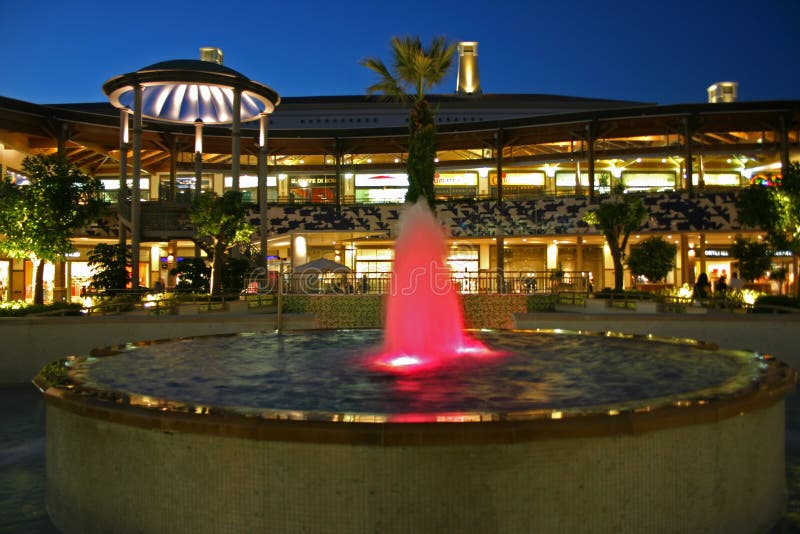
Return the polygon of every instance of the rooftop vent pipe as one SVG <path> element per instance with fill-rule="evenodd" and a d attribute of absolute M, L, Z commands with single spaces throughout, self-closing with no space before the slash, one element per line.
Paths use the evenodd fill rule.
<path fill-rule="evenodd" d="M 222 65 L 223 61 L 223 53 L 221 49 L 216 47 L 200 47 L 200 60 L 203 61 L 210 62 Z"/>
<path fill-rule="evenodd" d="M 711 85 L 707 88 L 708 98 L 708 103 L 727 103 L 736 102 L 738 98 L 738 82 L 729 82 L 718 82 Z"/>
<path fill-rule="evenodd" d="M 478 42 L 460 42 L 458 45 L 459 60 L 456 93 L 462 95 L 481 94 L 477 55 Z"/>

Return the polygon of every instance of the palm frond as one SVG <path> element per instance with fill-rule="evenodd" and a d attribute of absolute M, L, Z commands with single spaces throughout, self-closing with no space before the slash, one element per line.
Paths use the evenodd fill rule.
<path fill-rule="evenodd" d="M 414 100 L 418 102 L 425 99 L 426 93 L 446 76 L 453 63 L 456 45 L 447 43 L 446 39 L 442 36 L 434 38 L 428 47 L 424 47 L 419 37 L 410 36 L 398 37 L 394 36 L 391 41 L 392 55 L 392 71 L 383 62 L 375 58 L 367 58 L 360 63 L 379 74 L 380 80 L 368 88 L 368 94 L 379 92 L 396 97 L 402 96 L 406 98 L 411 87 L 415 92 Z"/>

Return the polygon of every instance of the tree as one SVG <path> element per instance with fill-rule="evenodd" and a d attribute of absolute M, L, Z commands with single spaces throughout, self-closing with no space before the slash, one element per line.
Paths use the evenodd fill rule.
<path fill-rule="evenodd" d="M 222 288 L 221 281 L 226 258 L 228 251 L 238 245 L 243 245 L 249 243 L 254 229 L 245 219 L 245 207 L 242 201 L 242 193 L 238 191 L 228 191 L 220 198 L 215 192 L 205 192 L 194 200 L 190 219 L 196 226 L 197 243 L 206 250 L 212 261 L 210 293 L 215 294 L 221 293 Z"/>
<path fill-rule="evenodd" d="M 13 258 L 19 259 L 28 258 L 33 263 L 35 271 L 34 304 L 43 304 L 43 274 L 45 261 L 53 263 L 63 260 L 65 255 L 74 251 L 70 238 L 76 230 L 100 214 L 102 185 L 99 179 L 85 175 L 79 169 L 64 158 L 54 155 L 27 156 L 23 161 L 22 166 L 30 184 L 17 185 L 7 176 L 0 177 L 0 234 L 4 235 L 0 243 L 0 250 Z"/>
<path fill-rule="evenodd" d="M 739 275 L 741 279 L 751 282 L 760 277 L 771 268 L 771 258 L 772 252 L 769 243 L 738 237 L 735 240 L 731 250 L 731 255 L 737 260 L 738 264 Z"/>
<path fill-rule="evenodd" d="M 664 280 L 675 265 L 675 258 L 678 248 L 675 244 L 670 243 L 659 237 L 652 237 L 642 241 L 641 243 L 631 249 L 627 262 L 629 269 L 634 276 L 645 276 L 649 281 L 654 282 Z"/>
<path fill-rule="evenodd" d="M 208 292 L 210 280 L 210 269 L 206 266 L 205 261 L 201 258 L 187 258 L 178 262 L 177 266 L 170 270 L 170 275 L 178 277 L 178 282 L 175 288 L 180 291 L 189 291 L 199 293 L 203 293 Z"/>
<path fill-rule="evenodd" d="M 421 197 L 426 199 L 429 206 L 433 207 L 435 202 L 434 183 L 436 150 L 435 143 L 435 116 L 426 97 L 427 91 L 442 81 L 452 66 L 456 45 L 447 43 L 444 37 L 435 37 L 427 48 L 423 47 L 419 37 L 393 37 L 391 42 L 392 50 L 392 69 L 388 68 L 379 58 L 366 58 L 359 63 L 376 72 L 381 79 L 366 90 L 368 94 L 380 93 L 403 102 L 412 102 L 409 117 L 409 135 L 407 169 L 409 180 L 409 187 L 405 201 L 415 202 Z"/>
<path fill-rule="evenodd" d="M 775 250 L 791 250 L 794 255 L 800 254 L 800 162 L 791 162 L 786 169 L 782 169 L 782 177 L 777 186 L 752 185 L 738 192 L 736 204 L 738 213 L 738 220 L 743 226 L 762 229 L 767 233 L 768 248 Z"/>
<path fill-rule="evenodd" d="M 631 232 L 640 228 L 642 222 L 647 212 L 643 202 L 639 196 L 628 194 L 623 194 L 622 186 L 615 186 L 614 192 L 601 202 L 596 210 L 588 211 L 583 218 L 585 222 L 596 225 L 604 235 L 608 243 L 614 267 L 615 290 L 622 290 L 624 275 L 623 265 L 624 253 Z"/>
<path fill-rule="evenodd" d="M 123 245 L 99 243 L 88 256 L 88 266 L 93 269 L 91 287 L 110 293 L 125 289 L 132 279 L 127 267 L 131 262 L 131 247 Z"/>

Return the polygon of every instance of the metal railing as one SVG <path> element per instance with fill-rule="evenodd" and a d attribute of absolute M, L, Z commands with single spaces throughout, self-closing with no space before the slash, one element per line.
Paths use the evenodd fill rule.
<path fill-rule="evenodd" d="M 453 273 L 450 279 L 456 291 L 462 294 L 511 293 L 524 294 L 552 294 L 562 292 L 573 292 L 589 294 L 591 286 L 588 271 L 481 271 L 473 273 Z M 245 294 L 263 294 L 276 293 L 280 285 L 284 294 L 386 294 L 389 290 L 392 277 L 391 273 L 378 272 L 356 273 L 334 273 L 318 272 L 290 273 L 283 274 L 282 284 L 278 283 L 279 274 L 273 271 L 267 276 L 260 274 L 253 274 L 247 279 Z"/>

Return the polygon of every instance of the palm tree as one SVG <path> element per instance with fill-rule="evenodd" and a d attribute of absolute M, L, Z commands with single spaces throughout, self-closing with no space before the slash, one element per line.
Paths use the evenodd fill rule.
<path fill-rule="evenodd" d="M 435 171 L 435 132 L 434 113 L 426 99 L 427 92 L 444 78 L 452 66 L 456 45 L 447 43 L 445 37 L 435 37 L 427 48 L 422 45 L 419 37 L 393 37 L 391 43 L 393 60 L 391 70 L 379 58 L 364 58 L 360 64 L 376 72 L 380 77 L 379 81 L 367 88 L 367 94 L 383 93 L 388 98 L 412 104 L 409 117 L 409 140 L 407 166 L 409 178 L 409 187 L 405 201 L 414 202 L 420 197 L 424 197 L 432 208 L 435 199 L 433 182 Z"/>

